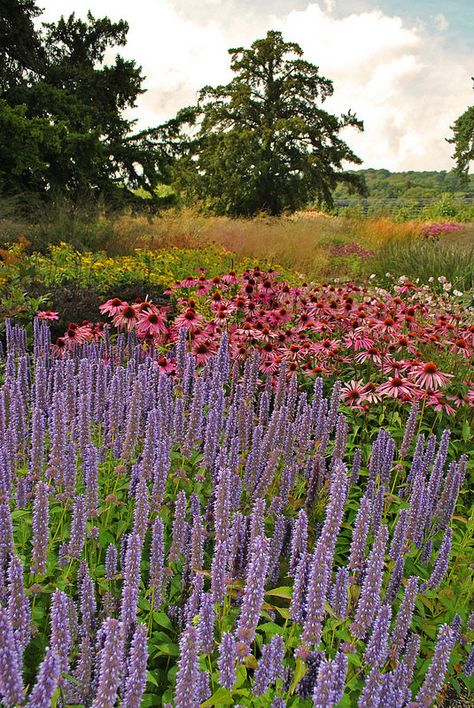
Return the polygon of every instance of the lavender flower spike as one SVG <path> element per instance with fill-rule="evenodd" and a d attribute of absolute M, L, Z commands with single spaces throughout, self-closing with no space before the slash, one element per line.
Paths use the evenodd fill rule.
<path fill-rule="evenodd" d="M 451 652 L 455 642 L 455 633 L 449 625 L 443 624 L 440 628 L 438 632 L 437 642 L 431 663 L 422 685 L 416 697 L 416 702 L 423 708 L 428 708 L 434 701 L 438 692 L 442 686 L 446 672 Z"/>
<path fill-rule="evenodd" d="M 307 591 L 306 606 L 306 616 L 302 636 L 302 641 L 306 644 L 318 644 L 321 640 L 324 612 L 324 605 L 326 598 L 329 580 L 329 569 L 325 545 L 319 542 L 315 550 L 311 563 L 311 568 Z"/>
<path fill-rule="evenodd" d="M 392 632 L 390 640 L 390 657 L 394 659 L 398 657 L 399 652 L 404 648 L 407 636 L 409 631 L 414 609 L 416 596 L 418 591 L 418 584 L 419 580 L 417 576 L 413 576 L 409 578 L 396 620 L 395 626 Z"/>
<path fill-rule="evenodd" d="M 446 573 L 448 567 L 449 557 L 451 552 L 452 540 L 452 530 L 449 526 L 446 530 L 432 573 L 429 579 L 420 587 L 421 593 L 430 588 L 437 588 L 441 583 Z"/>
<path fill-rule="evenodd" d="M 37 677 L 36 683 L 31 693 L 28 703 L 28 708 L 50 708 L 52 697 L 58 686 L 60 674 L 60 662 L 55 650 L 47 647 L 44 659 L 40 666 Z"/>
<path fill-rule="evenodd" d="M 189 626 L 183 633 L 180 640 L 180 659 L 179 659 L 176 685 L 175 702 L 176 708 L 198 708 L 199 704 L 198 695 L 198 676 L 199 672 L 198 663 L 198 642 L 196 630 L 193 626 Z"/>
<path fill-rule="evenodd" d="M 373 630 L 364 655 L 364 660 L 368 665 L 381 667 L 385 663 L 388 653 L 388 646 L 387 642 L 388 634 L 392 611 L 390 606 L 384 604 L 381 608 L 374 624 Z"/>
<path fill-rule="evenodd" d="M 321 662 L 318 672 L 316 683 L 313 695 L 313 704 L 314 708 L 327 708 L 333 705 L 332 697 L 335 674 L 335 665 L 333 661 L 324 659 Z"/>
<path fill-rule="evenodd" d="M 219 650 L 218 666 L 219 672 L 219 684 L 223 687 L 231 691 L 236 681 L 236 673 L 237 651 L 235 639 L 231 633 L 228 632 L 223 634 Z"/>
<path fill-rule="evenodd" d="M 35 494 L 33 508 L 33 519 L 32 524 L 33 528 L 31 573 L 36 574 L 43 574 L 46 570 L 46 558 L 49 530 L 48 526 L 49 516 L 48 499 L 49 489 L 47 484 L 43 482 L 38 482 L 35 488 Z"/>
<path fill-rule="evenodd" d="M 257 625 L 259 620 L 264 597 L 264 591 L 267 571 L 269 560 L 269 541 L 263 536 L 257 536 L 253 543 L 250 563 L 242 605 L 236 632 L 237 638 L 247 647 L 253 642 Z"/>
<path fill-rule="evenodd" d="M 2 704 L 8 707 L 15 706 L 23 701 L 23 686 L 20 661 L 16 647 L 12 628 L 9 621 L 7 610 L 0 607 L 0 695 L 3 699 Z"/>
<path fill-rule="evenodd" d="M 148 652 L 147 647 L 147 628 L 145 624 L 138 624 L 135 630 L 132 640 L 127 679 L 125 685 L 125 691 L 122 704 L 123 708 L 134 708 L 140 705 L 142 696 L 146 685 Z"/>
<path fill-rule="evenodd" d="M 382 582 L 385 551 L 387 542 L 388 532 L 387 526 L 382 525 L 368 560 L 367 569 L 358 603 L 354 622 L 351 626 L 351 630 L 356 637 L 360 639 L 364 637 L 372 622 L 380 601 L 380 591 Z"/>
<path fill-rule="evenodd" d="M 120 681 L 120 677 L 122 658 L 120 649 L 122 642 L 121 629 L 119 621 L 111 618 L 107 618 L 104 623 L 103 628 L 105 632 L 105 640 L 104 645 L 99 655 L 99 679 L 96 694 L 92 706 L 94 708 L 110 708 L 115 705 L 117 698 L 117 693 Z"/>

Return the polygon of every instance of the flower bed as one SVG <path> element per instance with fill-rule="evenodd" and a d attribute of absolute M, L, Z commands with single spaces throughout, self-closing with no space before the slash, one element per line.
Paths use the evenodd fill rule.
<path fill-rule="evenodd" d="M 189 328 L 176 329 L 169 374 L 163 376 L 159 350 L 142 346 L 131 333 L 72 346 L 60 358 L 52 351 L 48 325 L 36 319 L 33 354 L 25 352 L 26 332 L 8 324 L 4 382 L 0 391 L 0 647 L 0 693 L 5 706 L 28 705 L 159 706 L 378 706 L 433 705 L 446 682 L 459 693 L 472 687 L 474 619 L 468 608 L 473 522 L 466 517 L 465 480 L 470 468 L 459 429 L 436 434 L 427 426 L 418 398 L 395 429 L 362 429 L 339 412 L 343 387 L 338 381 L 330 391 L 320 378 L 305 388 L 281 361 L 269 377 L 259 375 L 258 336 L 244 362 L 234 357 L 231 327 L 201 369 L 188 347 Z M 262 283 L 253 288 L 257 309 L 270 290 Z M 343 298 L 337 308 L 328 307 L 327 318 L 356 305 Z M 203 304 L 211 309 L 213 286 L 206 282 Z M 372 328 L 383 339 L 388 328 Z"/>

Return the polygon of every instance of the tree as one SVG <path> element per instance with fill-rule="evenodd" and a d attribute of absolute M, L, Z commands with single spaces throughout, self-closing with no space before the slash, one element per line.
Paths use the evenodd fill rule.
<path fill-rule="evenodd" d="M 192 116 L 185 154 L 177 164 L 177 184 L 189 196 L 205 200 L 216 212 L 234 215 L 252 215 L 261 210 L 276 216 L 286 210 L 294 210 L 314 200 L 332 206 L 332 191 L 338 182 L 344 182 L 364 193 L 364 184 L 359 175 L 343 172 L 343 161 L 360 164 L 360 160 L 339 136 L 340 131 L 348 125 L 363 130 L 363 124 L 350 111 L 339 118 L 323 110 L 320 105 L 333 93 L 332 81 L 319 75 L 318 68 L 302 58 L 302 50 L 297 44 L 284 41 L 280 32 L 268 31 L 266 38 L 255 41 L 250 49 L 238 48 L 229 50 L 234 78 L 228 85 L 215 87 L 206 86 L 200 92 L 197 105 L 187 110 Z"/>
<path fill-rule="evenodd" d="M 86 21 L 76 18 L 74 14 L 35 31 L 32 21 L 39 12 L 32 0 L 4 0 L 8 12 L 2 12 L 0 30 L 5 61 L 0 76 L 0 179 L 4 193 L 36 193 L 46 197 L 62 193 L 74 200 L 104 195 L 109 201 L 132 195 L 131 191 L 139 186 L 152 194 L 157 183 L 168 169 L 171 161 L 173 136 L 178 130 L 171 121 L 166 127 L 133 133 L 134 121 L 125 117 L 124 111 L 135 106 L 137 97 L 143 92 L 141 68 L 117 54 L 113 63 L 105 64 L 105 53 L 110 48 L 125 45 L 128 27 L 125 21 L 113 22 L 107 18 L 96 19 L 89 12 Z"/>
<path fill-rule="evenodd" d="M 451 127 L 454 136 L 446 141 L 455 145 L 455 150 L 453 158 L 456 162 L 456 166 L 455 171 L 459 176 L 463 182 L 467 182 L 468 178 L 470 162 L 474 160 L 474 106 L 470 106 L 461 116 L 460 115 Z M 471 78 L 474 82 L 474 77 Z"/>

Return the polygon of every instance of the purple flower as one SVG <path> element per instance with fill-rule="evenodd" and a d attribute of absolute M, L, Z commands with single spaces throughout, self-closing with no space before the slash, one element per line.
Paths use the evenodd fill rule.
<path fill-rule="evenodd" d="M 226 541 L 218 541 L 215 545 L 211 568 L 211 587 L 214 603 L 220 603 L 223 601 L 226 591 L 226 583 L 225 574 L 228 554 Z"/>
<path fill-rule="evenodd" d="M 293 587 L 292 597 L 290 605 L 289 615 L 293 621 L 302 623 L 304 616 L 304 605 L 311 564 L 311 558 L 310 553 L 306 552 L 301 555 L 296 571 Z"/>
<path fill-rule="evenodd" d="M 326 548 L 322 542 L 322 537 L 320 537 L 312 558 L 306 598 L 306 615 L 303 627 L 302 640 L 305 644 L 318 644 L 321 638 L 324 614 L 324 606 L 326 599 L 330 575 Z"/>
<path fill-rule="evenodd" d="M 150 508 L 147 484 L 145 479 L 143 478 L 137 484 L 135 495 L 135 503 L 134 520 L 133 533 L 138 534 L 142 541 L 144 540 L 148 525 L 149 510 Z"/>
<path fill-rule="evenodd" d="M 81 556 L 85 540 L 86 524 L 86 512 L 85 499 L 83 495 L 77 495 L 75 500 L 71 525 L 71 535 L 68 547 L 68 553 L 71 558 L 78 558 Z"/>
<path fill-rule="evenodd" d="M 215 538 L 217 542 L 221 542 L 226 541 L 228 535 L 230 507 L 231 483 L 231 473 L 229 468 L 222 468 L 219 473 L 218 481 L 214 506 L 214 514 Z"/>
<path fill-rule="evenodd" d="M 419 580 L 417 576 L 412 576 L 408 580 L 404 595 L 397 616 L 395 626 L 392 632 L 390 640 L 390 656 L 394 659 L 398 657 L 399 652 L 403 649 L 409 630 L 414 611 L 415 601 L 418 590 L 418 584 Z"/>
<path fill-rule="evenodd" d="M 290 574 L 294 576 L 301 554 L 305 552 L 307 548 L 308 530 L 308 522 L 307 515 L 304 509 L 301 509 L 298 515 L 297 521 L 294 525 L 291 542 L 290 569 Z"/>
<path fill-rule="evenodd" d="M 28 703 L 28 708 L 50 708 L 52 697 L 58 686 L 60 674 L 60 662 L 55 650 L 47 647 L 44 659 L 39 668 L 36 681 L 30 696 Z"/>
<path fill-rule="evenodd" d="M 2 696 L 4 705 L 10 707 L 23 702 L 23 685 L 20 660 L 20 657 L 15 644 L 14 633 L 10 623 L 7 610 L 0 606 L 0 695 Z"/>
<path fill-rule="evenodd" d="M 471 649 L 470 653 L 464 665 L 463 669 L 463 673 L 464 673 L 466 677 L 470 677 L 473 674 L 474 670 L 474 645 Z"/>
<path fill-rule="evenodd" d="M 239 641 L 248 647 L 253 641 L 255 637 L 256 629 L 260 616 L 264 597 L 266 576 L 269 560 L 269 541 L 263 536 L 257 536 L 252 545 L 250 562 L 242 604 L 236 631 L 236 635 Z"/>
<path fill-rule="evenodd" d="M 438 632 L 437 641 L 431 663 L 422 685 L 416 697 L 417 703 L 424 708 L 430 706 L 435 699 L 438 692 L 442 686 L 446 672 L 449 660 L 455 641 L 455 633 L 452 628 L 443 623 Z"/>
<path fill-rule="evenodd" d="M 340 648 L 334 660 L 335 666 L 334 679 L 331 700 L 336 706 L 342 698 L 344 694 L 346 678 L 348 667 L 348 657 Z"/>
<path fill-rule="evenodd" d="M 346 567 L 340 567 L 337 572 L 335 582 L 331 592 L 331 605 L 333 610 L 338 617 L 343 618 L 346 616 L 348 608 L 348 594 L 349 572 Z"/>
<path fill-rule="evenodd" d="M 235 640 L 233 635 L 229 632 L 223 634 L 219 650 L 218 666 L 219 672 L 219 682 L 222 687 L 232 690 L 236 680 L 237 649 Z"/>
<path fill-rule="evenodd" d="M 358 603 L 354 622 L 351 626 L 351 630 L 357 638 L 362 639 L 372 624 L 373 618 L 378 609 L 380 598 L 380 591 L 382 583 L 385 551 L 387 542 L 388 530 L 386 526 L 382 525 L 379 534 L 374 543 L 373 548 L 368 560 L 366 573 L 364 579 Z"/>
<path fill-rule="evenodd" d="M 198 677 L 199 673 L 198 662 L 198 642 L 196 630 L 193 626 L 190 626 L 182 633 L 179 645 L 180 651 L 176 684 L 175 703 L 176 708 L 198 708 L 199 704 L 198 689 Z"/>
<path fill-rule="evenodd" d="M 80 591 L 80 605 L 82 618 L 81 631 L 81 635 L 90 635 L 93 631 L 95 627 L 97 604 L 95 596 L 94 583 L 89 573 L 87 567 L 83 578 Z"/>
<path fill-rule="evenodd" d="M 446 573 L 450 556 L 452 543 L 452 530 L 449 526 L 446 530 L 432 573 L 430 577 L 420 588 L 421 592 L 424 592 L 428 589 L 433 589 L 438 587 L 441 583 Z"/>
<path fill-rule="evenodd" d="M 117 549 L 114 544 L 109 544 L 107 548 L 105 562 L 105 575 L 106 579 L 110 580 L 114 579 L 117 573 L 117 568 L 118 556 Z"/>
<path fill-rule="evenodd" d="M 316 683 L 313 694 L 313 704 L 314 708 L 326 708 L 333 705 L 332 698 L 336 667 L 334 661 L 323 659 L 320 664 L 317 676 Z"/>
<path fill-rule="evenodd" d="M 264 694 L 269 686 L 275 683 L 276 680 L 282 676 L 283 671 L 284 641 L 281 635 L 275 635 L 272 639 L 270 643 L 263 646 L 262 653 L 254 678 L 253 695 L 258 696 Z"/>
<path fill-rule="evenodd" d="M 35 493 L 33 507 L 33 518 L 32 523 L 33 531 L 32 544 L 31 573 L 36 574 L 44 574 L 46 571 L 46 560 L 49 530 L 49 507 L 48 503 L 49 489 L 47 484 L 43 482 L 37 482 L 35 489 Z"/>
<path fill-rule="evenodd" d="M 154 589 L 154 598 L 156 607 L 160 607 L 163 587 L 164 571 L 164 550 L 163 527 L 163 520 L 157 517 L 153 524 L 152 533 L 150 563 L 149 580 L 149 587 Z"/>
<path fill-rule="evenodd" d="M 117 693 L 120 682 L 122 658 L 122 653 L 120 649 L 122 645 L 122 640 L 120 623 L 116 619 L 108 618 L 104 621 L 103 630 L 105 634 L 105 640 L 103 646 L 98 655 L 98 683 L 96 692 L 92 706 L 95 708 L 110 708 L 115 705 L 117 698 Z"/>
<path fill-rule="evenodd" d="M 200 651 L 206 654 L 210 654 L 214 648 L 214 603 L 212 593 L 203 593 L 201 596 L 201 605 L 199 613 L 198 635 Z"/>
<path fill-rule="evenodd" d="M 407 530 L 408 513 L 408 509 L 401 509 L 398 515 L 398 518 L 390 548 L 389 557 L 390 555 L 391 560 L 396 561 L 398 557 L 402 554 L 404 544 Z"/>
<path fill-rule="evenodd" d="M 68 657 L 71 646 L 70 619 L 70 609 L 68 596 L 63 591 L 55 590 L 52 597 L 51 612 L 51 646 L 57 653 L 60 663 L 61 672 L 68 672 L 69 666 L 69 662 Z"/>
<path fill-rule="evenodd" d="M 126 708 L 134 708 L 140 705 L 142 696 L 146 685 L 148 652 L 147 645 L 147 629 L 145 624 L 138 624 L 136 628 L 133 636 L 128 664 L 128 668 L 122 705 Z"/>
<path fill-rule="evenodd" d="M 417 418 L 419 410 L 419 401 L 416 401 L 412 404 L 405 428 L 404 436 L 399 451 L 399 457 L 403 459 L 408 453 L 412 442 L 416 427 Z"/>
<path fill-rule="evenodd" d="M 380 698 L 382 690 L 382 677 L 378 668 L 374 667 L 370 672 L 367 679 L 358 702 L 359 708 L 380 708 Z"/>
<path fill-rule="evenodd" d="M 365 557 L 365 550 L 367 541 L 367 537 L 370 523 L 371 509 L 371 501 L 368 495 L 364 495 L 361 500 L 359 508 L 355 520 L 349 559 L 348 568 L 358 571 L 362 570 Z"/>
<path fill-rule="evenodd" d="M 8 613 L 16 644 L 21 655 L 30 640 L 30 626 L 31 618 L 29 602 L 25 594 L 23 578 L 23 565 L 17 556 L 12 555 L 10 561 L 8 572 Z"/>
<path fill-rule="evenodd" d="M 365 663 L 372 667 L 377 666 L 381 667 L 385 663 L 388 653 L 388 647 L 387 640 L 392 611 L 390 606 L 383 604 L 375 621 L 370 639 L 365 650 L 364 659 Z"/>
<path fill-rule="evenodd" d="M 175 512 L 174 517 L 172 543 L 169 552 L 168 559 L 168 563 L 176 562 L 179 558 L 184 548 L 186 529 L 186 495 L 184 491 L 180 491 L 177 496 L 175 506 Z"/>

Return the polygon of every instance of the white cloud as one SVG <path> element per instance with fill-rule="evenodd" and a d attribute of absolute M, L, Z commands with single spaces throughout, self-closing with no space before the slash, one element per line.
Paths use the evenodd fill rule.
<path fill-rule="evenodd" d="M 449 23 L 447 19 L 444 14 L 440 13 L 433 17 L 433 19 L 435 26 L 439 31 L 443 31 L 447 29 L 449 27 Z"/>
<path fill-rule="evenodd" d="M 147 92 L 141 97 L 135 114 L 141 127 L 157 124 L 174 115 L 179 108 L 194 102 L 198 91 L 203 85 L 227 82 L 230 78 L 228 47 L 247 45 L 271 28 L 281 29 L 286 39 L 300 43 L 307 59 L 318 65 L 322 74 L 334 81 L 334 96 L 326 102 L 327 109 L 336 112 L 354 109 L 365 124 L 364 134 L 348 129 L 344 137 L 367 167 L 386 167 L 390 169 L 450 169 L 452 148 L 444 140 L 454 119 L 472 102 L 470 61 L 461 62 L 440 44 L 438 33 L 447 28 L 447 19 L 440 14 L 432 18 L 438 31 L 431 36 L 424 25 L 408 26 L 401 17 L 389 16 L 377 9 L 341 16 L 341 6 L 330 0 L 310 3 L 305 10 L 269 15 L 255 4 L 252 12 L 241 0 L 205 0 L 199 4 L 199 13 L 191 0 L 102 0 L 94 5 L 88 0 L 43 0 L 44 19 L 51 20 L 74 11 L 83 17 L 90 6 L 96 16 L 108 15 L 114 19 L 125 18 L 130 26 L 127 46 L 120 51 L 127 57 L 136 59 L 143 67 Z"/>

